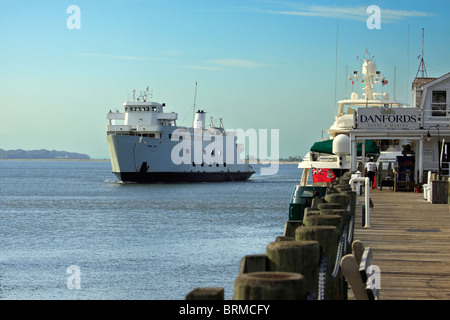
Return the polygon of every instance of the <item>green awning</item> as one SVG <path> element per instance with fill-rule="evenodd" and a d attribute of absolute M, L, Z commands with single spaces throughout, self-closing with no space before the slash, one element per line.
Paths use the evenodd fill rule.
<path fill-rule="evenodd" d="M 332 154 L 332 150 L 333 140 L 331 139 L 327 140 L 325 140 L 317 142 L 316 141 L 310 149 L 310 151 L 318 152 L 321 153 Z"/>
<path fill-rule="evenodd" d="M 328 139 L 330 140 L 325 140 L 317 142 L 316 141 L 310 149 L 310 151 L 320 152 L 319 153 L 333 154 L 332 151 L 333 143 L 333 139 Z M 379 150 L 377 145 L 374 140 L 365 140 L 365 154 L 379 154 Z M 358 143 L 357 146 L 357 155 L 360 156 L 362 155 L 362 143 Z"/>
<path fill-rule="evenodd" d="M 365 154 L 380 154 L 379 149 L 377 145 L 374 140 L 365 140 Z M 357 146 L 357 155 L 360 156 L 362 155 L 362 143 L 358 143 Z"/>

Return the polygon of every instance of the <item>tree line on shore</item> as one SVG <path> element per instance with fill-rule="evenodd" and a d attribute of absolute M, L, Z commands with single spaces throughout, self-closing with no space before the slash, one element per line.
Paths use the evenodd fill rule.
<path fill-rule="evenodd" d="M 90 159 L 89 155 L 73 152 L 61 151 L 41 149 L 39 150 L 22 150 L 24 149 L 8 150 L 0 149 L 0 159 Z"/>

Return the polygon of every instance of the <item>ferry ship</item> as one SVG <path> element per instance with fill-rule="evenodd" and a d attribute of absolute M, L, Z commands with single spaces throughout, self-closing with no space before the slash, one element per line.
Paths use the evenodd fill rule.
<path fill-rule="evenodd" d="M 132 101 L 123 102 L 124 112 L 110 110 L 107 116 L 109 123 L 106 127 L 107 137 L 113 173 L 123 182 L 149 183 L 160 182 L 208 182 L 241 181 L 249 179 L 254 172 L 253 168 L 242 159 L 243 145 L 237 143 L 237 137 L 234 132 L 225 130 L 220 118 L 220 125 L 216 127 L 212 118 L 208 127 L 205 123 L 207 113 L 203 110 L 196 110 L 194 100 L 194 118 L 192 128 L 177 126 L 178 113 L 172 112 L 164 112 L 165 103 L 148 101 L 149 93 L 148 89 L 137 97 L 134 90 Z"/>

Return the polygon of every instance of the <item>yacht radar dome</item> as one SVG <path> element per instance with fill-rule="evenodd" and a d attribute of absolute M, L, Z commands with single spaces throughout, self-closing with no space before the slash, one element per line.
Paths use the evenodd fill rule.
<path fill-rule="evenodd" d="M 332 150 L 333 154 L 340 156 L 342 156 L 350 154 L 350 137 L 344 134 L 338 134 L 333 140 Z"/>

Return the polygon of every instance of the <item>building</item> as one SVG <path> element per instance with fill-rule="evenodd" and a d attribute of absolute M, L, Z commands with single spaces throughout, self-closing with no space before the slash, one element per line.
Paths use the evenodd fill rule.
<path fill-rule="evenodd" d="M 366 140 L 376 140 L 380 146 L 395 144 L 403 150 L 403 154 L 407 154 L 414 159 L 414 182 L 426 182 L 427 171 L 432 171 L 443 176 L 450 176 L 449 166 L 450 162 L 450 72 L 438 78 L 415 78 L 412 84 L 412 107 L 392 107 L 387 105 L 377 108 L 358 108 L 353 120 L 353 128 L 349 132 L 351 143 L 351 154 L 356 154 L 356 145 L 360 142 L 364 144 Z M 351 168 L 354 172 L 357 168 L 356 157 L 353 157 Z"/>
<path fill-rule="evenodd" d="M 436 79 L 429 78 L 415 78 L 412 89 L 413 93 L 413 98 L 416 97 L 413 101 L 413 107 L 417 108 L 421 115 L 422 129 L 427 131 L 425 137 L 429 134 L 431 139 L 424 139 L 423 158 L 423 164 L 424 170 L 432 170 L 438 172 L 445 177 L 450 175 L 449 169 L 450 157 L 449 147 L 450 139 L 450 107 L 449 103 L 450 91 L 450 72 Z M 428 79 L 422 83 L 419 82 L 423 79 Z"/>

